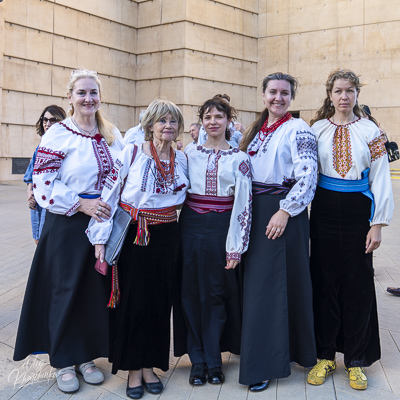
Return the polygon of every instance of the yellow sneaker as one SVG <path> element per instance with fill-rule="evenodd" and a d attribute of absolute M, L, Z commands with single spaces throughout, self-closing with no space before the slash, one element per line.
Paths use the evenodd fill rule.
<path fill-rule="evenodd" d="M 327 377 L 333 373 L 336 369 L 336 363 L 337 362 L 325 359 L 321 359 L 311 370 L 308 375 L 307 382 L 313 385 L 320 385 L 324 383 Z"/>
<path fill-rule="evenodd" d="M 363 390 L 367 388 L 367 378 L 362 367 L 354 367 L 346 369 L 347 374 L 348 373 L 350 385 L 353 388 L 359 390 Z"/>

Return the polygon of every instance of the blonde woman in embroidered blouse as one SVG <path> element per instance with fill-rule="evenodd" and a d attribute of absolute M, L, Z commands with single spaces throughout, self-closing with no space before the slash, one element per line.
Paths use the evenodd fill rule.
<path fill-rule="evenodd" d="M 372 122 L 365 118 L 357 102 L 361 86 L 358 76 L 351 70 L 339 69 L 331 72 L 326 83 L 326 97 L 322 106 L 317 113 L 312 126 L 318 142 L 319 184 L 311 208 L 311 269 L 313 282 L 315 323 L 318 363 L 308 374 L 309 384 L 319 385 L 336 369 L 335 356 L 337 351 L 344 352 L 344 363 L 348 373 L 351 387 L 355 389 L 366 389 L 367 380 L 363 367 L 367 367 L 380 358 L 379 332 L 374 284 L 374 273 L 372 263 L 372 252 L 378 248 L 381 242 L 381 229 L 390 223 L 393 212 L 393 200 L 388 160 L 378 127 Z"/>
<path fill-rule="evenodd" d="M 94 270 L 95 259 L 94 250 L 84 234 L 90 217 L 100 220 L 110 218 L 110 207 L 99 198 L 106 178 L 124 145 L 119 130 L 103 117 L 100 110 L 101 98 L 101 83 L 96 72 L 85 70 L 73 70 L 67 87 L 70 106 L 68 118 L 51 126 L 43 137 L 37 153 L 33 176 L 33 190 L 38 204 L 47 210 L 43 231 L 32 263 L 19 325 L 14 356 L 14 360 L 20 360 L 32 353 L 43 352 L 49 354 L 51 366 L 58 368 L 57 381 L 59 389 L 70 394 L 80 388 L 74 366 L 87 383 L 96 384 L 103 382 L 104 377 L 91 360 L 108 355 L 108 314 L 104 307 L 109 293 L 106 280 Z"/>
<path fill-rule="evenodd" d="M 145 389 L 151 394 L 160 394 L 163 389 L 162 383 L 154 373 L 152 368 L 157 368 L 167 371 L 169 367 L 170 333 L 170 320 L 172 300 L 172 287 L 176 285 L 179 236 L 176 208 L 184 202 L 188 185 L 187 159 L 183 152 L 174 150 L 171 144 L 183 130 L 183 116 L 176 104 L 164 99 L 156 99 L 148 107 L 141 121 L 145 134 L 145 142 L 137 145 L 136 157 L 131 164 L 135 147 L 132 143 L 126 146 L 107 179 L 102 195 L 103 200 L 110 204 L 113 214 L 119 204 L 131 214 L 133 220 L 122 249 L 118 263 L 118 273 L 121 295 L 120 303 L 110 311 L 110 352 L 109 359 L 112 363 L 112 373 L 116 374 L 120 370 L 129 370 L 126 393 L 129 398 L 142 398 Z M 111 232 L 113 219 L 100 223 L 92 218 L 87 231 L 90 242 L 96 246 L 96 257 L 104 261 L 104 245 L 107 241 Z M 126 183 L 120 197 L 121 186 L 126 177 Z"/>

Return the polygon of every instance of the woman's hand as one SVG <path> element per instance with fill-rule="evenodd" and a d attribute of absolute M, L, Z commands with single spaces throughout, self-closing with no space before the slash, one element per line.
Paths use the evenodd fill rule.
<path fill-rule="evenodd" d="M 76 211 L 82 212 L 92 217 L 99 222 L 103 222 L 103 220 L 108 220 L 111 216 L 111 207 L 106 203 L 101 200 L 101 198 L 93 199 L 89 199 L 79 198 L 80 205 Z"/>
<path fill-rule="evenodd" d="M 104 263 L 105 255 L 105 245 L 103 244 L 95 244 L 95 255 L 96 259 L 100 259 L 101 264 L 103 261 Z"/>
<path fill-rule="evenodd" d="M 37 209 L 36 208 L 36 201 L 34 197 L 33 190 L 33 186 L 30 182 L 28 185 L 27 191 L 27 195 L 28 207 L 33 210 Z"/>
<path fill-rule="evenodd" d="M 366 251 L 365 252 L 366 254 L 370 253 L 375 250 L 379 247 L 382 239 L 381 234 L 381 229 L 383 225 L 379 224 L 371 226 L 371 227 L 367 235 L 365 247 L 366 247 Z"/>
<path fill-rule="evenodd" d="M 239 263 L 239 261 L 235 260 L 228 260 L 227 262 L 227 266 L 226 264 L 225 269 L 235 269 L 235 268 Z"/>
<path fill-rule="evenodd" d="M 245 131 L 245 128 L 241 123 L 237 122 L 235 122 L 234 125 L 235 129 L 241 132 L 242 133 L 246 132 Z"/>
<path fill-rule="evenodd" d="M 288 220 L 290 216 L 287 212 L 282 210 L 278 210 L 271 218 L 266 228 L 267 228 L 265 234 L 268 238 L 273 240 L 281 236 L 283 233 L 286 227 Z"/>

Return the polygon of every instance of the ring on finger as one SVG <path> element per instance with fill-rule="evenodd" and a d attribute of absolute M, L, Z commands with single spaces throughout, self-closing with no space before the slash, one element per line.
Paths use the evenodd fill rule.
<path fill-rule="evenodd" d="M 100 205 L 98 208 L 99 213 L 101 210 L 102 212 L 102 207 Z"/>
<path fill-rule="evenodd" d="M 99 210 L 97 210 L 95 214 L 98 215 L 99 214 Z"/>

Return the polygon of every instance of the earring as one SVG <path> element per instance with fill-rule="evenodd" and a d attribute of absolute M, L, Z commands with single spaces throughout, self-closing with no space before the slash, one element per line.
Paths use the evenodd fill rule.
<path fill-rule="evenodd" d="M 332 103 L 331 101 L 330 106 L 333 107 L 333 102 Z"/>
<path fill-rule="evenodd" d="M 70 113 L 73 109 L 72 103 L 69 103 L 69 107 L 68 110 Z"/>

